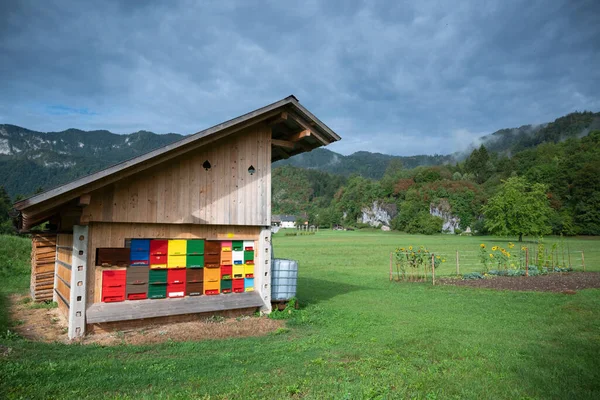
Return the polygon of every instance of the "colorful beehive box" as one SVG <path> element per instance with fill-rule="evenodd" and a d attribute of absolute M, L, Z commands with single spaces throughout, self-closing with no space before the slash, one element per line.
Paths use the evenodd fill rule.
<path fill-rule="evenodd" d="M 204 255 L 187 255 L 186 258 L 186 267 L 189 268 L 204 268 L 205 263 L 205 259 Z"/>
<path fill-rule="evenodd" d="M 110 270 L 102 271 L 102 291 L 101 302 L 117 302 L 125 300 L 126 288 L 126 269 L 120 270 Z"/>
<path fill-rule="evenodd" d="M 244 250 L 254 250 L 254 241 L 249 240 L 245 240 L 244 242 L 243 240 L 243 246 Z"/>
<path fill-rule="evenodd" d="M 245 278 L 244 280 L 244 284 L 245 292 L 255 291 L 254 290 L 254 278 Z"/>
<path fill-rule="evenodd" d="M 181 269 L 186 268 L 186 264 L 187 260 L 185 255 L 168 255 L 167 264 L 167 268 L 170 269 Z"/>
<path fill-rule="evenodd" d="M 167 255 L 168 253 L 168 240 L 161 240 L 155 239 L 150 241 L 150 255 Z"/>
<path fill-rule="evenodd" d="M 233 279 L 232 282 L 232 291 L 235 293 L 243 293 L 245 289 L 244 282 L 246 280 L 242 279 Z"/>
<path fill-rule="evenodd" d="M 148 266 L 150 263 L 150 240 L 146 239 L 132 239 L 130 246 L 130 266 Z"/>
<path fill-rule="evenodd" d="M 244 277 L 247 278 L 253 278 L 254 276 L 254 265 L 252 264 L 244 264 Z"/>
<path fill-rule="evenodd" d="M 227 252 L 223 251 L 225 252 L 221 252 L 220 263 L 222 265 L 232 265 L 232 253 L 231 251 Z"/>
<path fill-rule="evenodd" d="M 167 268 L 168 264 L 168 255 L 152 255 L 151 253 L 150 258 L 150 268 L 153 269 L 163 269 Z"/>
<path fill-rule="evenodd" d="M 193 239 L 187 241 L 187 245 L 186 268 L 203 268 L 205 264 L 204 249 L 204 239 Z"/>
<path fill-rule="evenodd" d="M 209 267 L 205 267 L 204 272 L 204 294 L 208 295 L 212 295 L 219 294 L 220 288 L 220 267 L 216 268 Z"/>
<path fill-rule="evenodd" d="M 96 251 L 96 265 L 101 266 L 122 266 L 126 267 L 130 261 L 130 248 L 98 248 Z"/>
<path fill-rule="evenodd" d="M 231 252 L 232 250 L 232 241 L 222 241 L 221 244 L 221 251 L 224 252 Z"/>
<path fill-rule="evenodd" d="M 187 241 L 187 255 L 204 255 L 204 247 L 205 249 L 204 242 L 206 242 L 202 239 L 191 239 Z"/>
<path fill-rule="evenodd" d="M 168 254 L 171 255 L 176 255 L 183 256 L 187 255 L 187 240 L 169 240 L 168 243 Z"/>
<path fill-rule="evenodd" d="M 204 291 L 203 283 L 204 281 L 204 269 L 188 269 L 186 275 L 186 295 L 191 296 L 195 296 L 202 295 Z"/>
<path fill-rule="evenodd" d="M 171 298 L 180 297 L 185 297 L 186 269 L 169 269 L 167 277 L 167 297 Z"/>
<path fill-rule="evenodd" d="M 244 253 L 244 262 L 247 264 L 254 264 L 254 251 L 252 250 L 245 250 Z"/>
<path fill-rule="evenodd" d="M 222 280 L 221 279 L 220 284 L 221 293 L 227 294 L 232 292 L 232 280 Z"/>
<path fill-rule="evenodd" d="M 243 241 L 239 240 L 235 240 L 237 241 L 232 241 L 232 251 L 242 251 L 244 250 L 243 245 Z"/>
<path fill-rule="evenodd" d="M 232 253 L 232 259 L 233 265 L 243 264 L 244 262 L 244 251 L 242 250 L 233 250 Z"/>
<path fill-rule="evenodd" d="M 140 252 L 149 253 L 150 251 L 150 240 L 148 239 L 132 239 L 130 243 L 130 246 L 131 252 Z"/>
<path fill-rule="evenodd" d="M 220 242 L 216 241 L 205 241 L 205 267 L 212 267 L 212 268 L 220 266 L 221 250 L 221 246 Z"/>
<path fill-rule="evenodd" d="M 127 285 L 126 288 L 126 296 L 127 300 L 138 300 L 147 298 L 149 277 L 149 267 L 139 267 L 127 269 L 126 280 Z"/>
<path fill-rule="evenodd" d="M 164 269 L 151 269 L 149 272 L 149 279 L 148 298 L 153 299 L 165 298 L 167 290 L 167 275 L 168 271 Z"/>
<path fill-rule="evenodd" d="M 234 264 L 232 267 L 233 279 L 242 278 L 246 277 L 245 276 L 244 268 L 244 264 Z"/>
<path fill-rule="evenodd" d="M 233 278 L 232 267 L 231 265 L 221 265 L 220 269 L 221 273 L 221 279 L 224 280 L 230 280 Z"/>

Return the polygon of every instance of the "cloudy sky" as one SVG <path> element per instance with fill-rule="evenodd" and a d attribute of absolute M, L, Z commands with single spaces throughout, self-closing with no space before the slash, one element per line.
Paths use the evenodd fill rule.
<path fill-rule="evenodd" d="M 585 110 L 600 111 L 600 4 L 598 0 L 543 1 L 481 0 L 445 1 L 313 1 L 251 0 L 155 1 L 56 1 L 1 1 L 0 5 L 0 121 L 42 131 L 55 131 L 73 127 L 127 133 L 143 129 L 161 133 L 192 133 L 293 94 L 344 139 L 330 148 L 344 154 L 365 150 L 401 155 L 446 153 L 462 149 L 475 137 L 503 128 L 550 121 L 569 112 Z"/>

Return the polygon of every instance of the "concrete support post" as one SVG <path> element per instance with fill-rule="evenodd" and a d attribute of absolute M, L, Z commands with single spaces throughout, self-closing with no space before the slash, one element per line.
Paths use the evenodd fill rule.
<path fill-rule="evenodd" d="M 271 232 L 270 227 L 263 227 L 261 230 L 258 245 L 258 254 L 257 261 L 259 266 L 256 270 L 255 279 L 256 288 L 260 294 L 264 304 L 260 311 L 266 313 L 271 313 Z"/>
<path fill-rule="evenodd" d="M 75 225 L 73 229 L 73 248 L 72 259 L 70 301 L 68 331 L 68 337 L 72 339 L 84 336 L 86 321 L 85 315 L 86 309 L 86 295 L 88 245 L 88 226 L 83 226 Z"/>

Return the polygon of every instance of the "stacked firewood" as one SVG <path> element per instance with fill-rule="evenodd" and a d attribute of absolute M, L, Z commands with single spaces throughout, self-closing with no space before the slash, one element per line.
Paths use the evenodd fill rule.
<path fill-rule="evenodd" d="M 30 286 L 32 298 L 36 301 L 51 301 L 53 297 L 54 276 L 55 272 L 56 246 L 56 234 L 34 234 L 32 238 L 31 269 L 31 284 Z"/>

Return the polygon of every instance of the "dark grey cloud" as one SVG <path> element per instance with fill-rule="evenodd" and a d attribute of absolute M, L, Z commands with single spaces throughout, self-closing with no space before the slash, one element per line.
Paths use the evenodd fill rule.
<path fill-rule="evenodd" d="M 463 148 L 475 137 L 501 128 L 544 122 L 576 110 L 600 110 L 600 3 L 595 0 L 555 1 L 347 1 L 167 1 L 145 2 L 125 1 L 33 1 L 1 2 L 0 8 L 0 123 L 13 123 L 37 130 L 54 131 L 71 127 L 129 132 L 141 129 L 163 132 L 191 133 L 293 93 L 311 110 L 342 135 L 343 140 L 330 148 L 343 153 L 366 150 L 397 154 L 446 153 Z"/>

